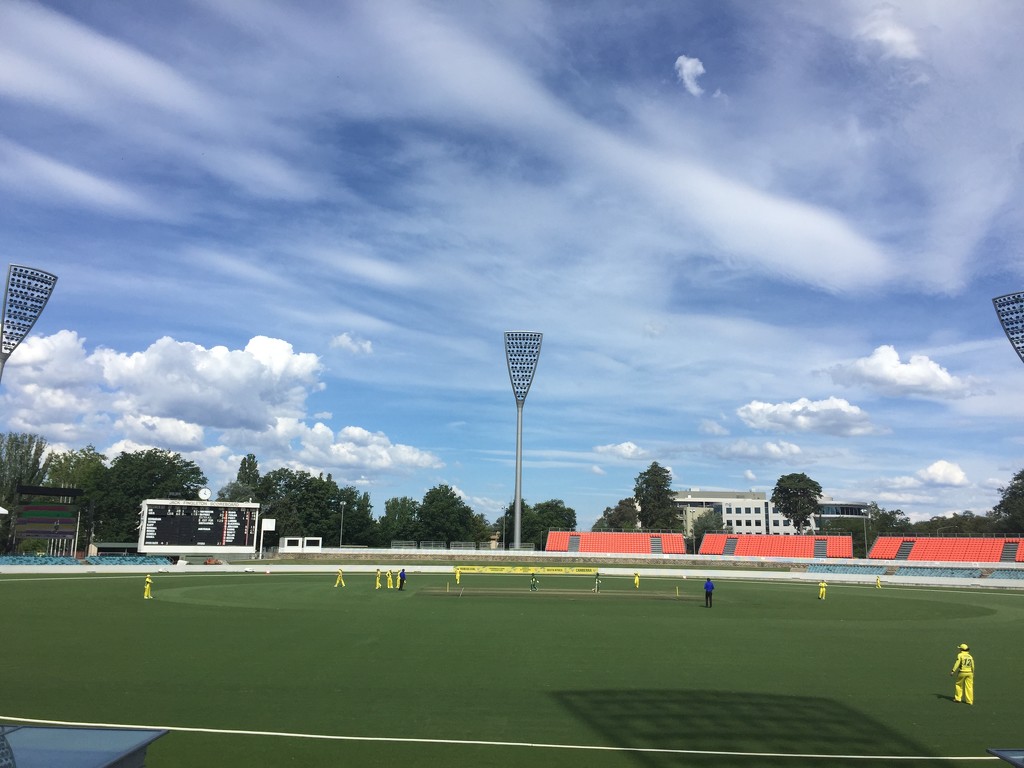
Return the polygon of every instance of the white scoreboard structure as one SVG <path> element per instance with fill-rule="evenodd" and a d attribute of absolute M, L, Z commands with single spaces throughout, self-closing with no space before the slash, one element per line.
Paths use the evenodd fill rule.
<path fill-rule="evenodd" d="M 141 554 L 194 555 L 199 554 L 213 556 L 220 554 L 254 554 L 257 550 L 257 537 L 260 505 L 258 503 L 213 501 L 201 497 L 197 500 L 161 499 L 147 499 L 142 502 L 138 549 Z"/>

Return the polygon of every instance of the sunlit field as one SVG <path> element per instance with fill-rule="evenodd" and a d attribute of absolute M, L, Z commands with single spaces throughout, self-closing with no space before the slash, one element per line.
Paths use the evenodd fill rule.
<path fill-rule="evenodd" d="M 700 578 L 644 578 L 636 590 L 632 578 L 603 577 L 601 594 L 592 593 L 592 576 L 545 576 L 531 593 L 528 576 L 464 574 L 458 586 L 453 576 L 412 574 L 405 591 L 374 589 L 373 575 L 346 573 L 346 587 L 334 588 L 335 572 L 319 574 L 155 574 L 154 600 L 142 600 L 142 575 L 0 576 L 5 660 L 0 677 L 0 717 L 206 730 L 173 730 L 149 747 L 148 768 L 187 766 L 523 766 L 873 766 L 898 764 L 951 765 L 937 757 L 986 757 L 985 748 L 1024 746 L 1019 719 L 1024 592 L 832 585 L 824 602 L 813 584 L 718 580 L 713 609 L 705 609 Z M 959 642 L 970 643 L 978 666 L 975 707 L 953 704 L 950 668 Z"/>

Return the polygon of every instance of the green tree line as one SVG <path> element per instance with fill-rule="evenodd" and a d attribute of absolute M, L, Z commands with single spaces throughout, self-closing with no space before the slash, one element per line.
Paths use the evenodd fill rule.
<path fill-rule="evenodd" d="M 281 467 L 262 474 L 255 454 L 247 454 L 240 462 L 236 477 L 217 491 L 216 500 L 260 503 L 264 517 L 277 519 L 276 531 L 266 533 L 265 546 L 274 546 L 282 536 L 321 537 L 326 546 L 347 545 L 385 548 L 393 541 L 485 542 L 496 536 L 500 542 L 507 512 L 491 524 L 448 485 L 431 487 L 420 500 L 404 497 L 387 499 L 381 516 L 375 516 L 369 495 L 350 485 L 341 487 L 332 476 Z M 82 512 L 82 541 L 127 543 L 137 541 L 141 502 L 146 498 L 196 499 L 198 491 L 209 483 L 198 464 L 171 451 L 150 449 L 121 453 L 109 460 L 92 446 L 70 451 L 50 450 L 44 437 L 21 433 L 0 434 L 0 506 L 11 510 L 18 502 L 17 485 L 80 489 L 84 493 L 75 499 Z M 533 506 L 523 505 L 524 541 L 543 549 L 548 527 L 576 527 L 576 513 L 558 499 Z M 0 515 L 0 551 L 9 551 L 13 546 L 10 515 Z"/>

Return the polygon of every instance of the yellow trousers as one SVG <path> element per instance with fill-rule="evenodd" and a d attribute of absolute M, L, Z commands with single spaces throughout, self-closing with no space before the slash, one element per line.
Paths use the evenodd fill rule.
<path fill-rule="evenodd" d="M 963 701 L 970 705 L 973 705 L 973 673 L 968 674 L 958 674 L 955 679 L 955 688 L 954 701 L 959 703 Z"/>

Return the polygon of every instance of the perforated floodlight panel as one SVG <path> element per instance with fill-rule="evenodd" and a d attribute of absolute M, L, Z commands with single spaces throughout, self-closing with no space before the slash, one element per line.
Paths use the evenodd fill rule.
<path fill-rule="evenodd" d="M 533 380 L 539 358 L 543 334 L 538 332 L 511 331 L 504 334 L 506 356 L 511 383 L 517 403 L 524 403 Z"/>
<path fill-rule="evenodd" d="M 3 312 L 0 322 L 0 358 L 5 361 L 30 331 L 48 301 L 57 280 L 56 276 L 45 271 L 17 265 L 9 265 L 3 305 Z"/>
<path fill-rule="evenodd" d="M 1000 322 L 1009 340 L 1020 358 L 1024 363 L 1024 291 L 993 298 L 993 302 Z"/>

